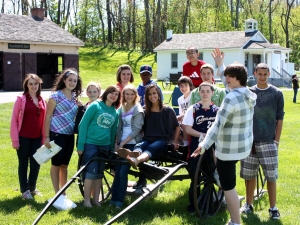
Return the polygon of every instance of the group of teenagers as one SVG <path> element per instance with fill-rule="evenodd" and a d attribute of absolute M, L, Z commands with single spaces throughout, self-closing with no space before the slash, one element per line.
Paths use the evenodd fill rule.
<path fill-rule="evenodd" d="M 141 84 L 136 88 L 131 84 L 134 80 L 132 69 L 127 65 L 119 66 L 117 73 L 117 85 L 107 87 L 101 96 L 101 86 L 91 81 L 85 90 L 90 102 L 84 105 L 77 99 L 82 91 L 82 82 L 76 70 L 71 68 L 64 70 L 56 79 L 47 104 L 40 94 L 42 81 L 36 74 L 28 74 L 23 83 L 24 94 L 18 97 L 14 105 L 11 123 L 11 139 L 19 160 L 18 172 L 19 176 L 20 190 L 24 199 L 31 199 L 40 192 L 35 188 L 40 167 L 32 156 L 42 143 L 48 148 L 51 140 L 63 148 L 52 160 L 50 174 L 55 193 L 67 183 L 68 167 L 74 148 L 74 132 L 78 133 L 76 143 L 78 153 L 87 162 L 97 154 L 112 151 L 129 163 L 116 163 L 110 206 L 121 209 L 124 203 L 128 181 L 128 173 L 131 166 L 136 170 L 139 164 L 165 152 L 169 143 L 177 150 L 180 143 L 188 147 L 188 168 L 191 181 L 189 192 L 189 203 L 187 210 L 193 214 L 194 210 L 193 182 L 199 155 L 209 150 L 214 154 L 217 171 L 214 175 L 215 179 L 224 192 L 228 210 L 231 218 L 228 224 L 235 225 L 240 224 L 240 213 L 253 213 L 253 198 L 259 166 L 261 166 L 266 177 L 270 203 L 269 214 L 272 219 L 279 219 L 280 215 L 276 203 L 276 181 L 278 177 L 278 150 L 284 114 L 284 104 L 282 91 L 267 82 L 270 72 L 268 65 L 261 63 L 256 66 L 255 73 L 257 84 L 250 88 L 246 87 L 247 77 L 246 68 L 237 62 L 224 67 L 224 53 L 217 48 L 211 53 L 218 68 L 218 73 L 225 86 L 225 90 L 214 84 L 214 67 L 198 59 L 199 53 L 195 47 L 189 47 L 186 52 L 188 61 L 183 66 L 183 74 L 178 81 L 178 85 L 183 95 L 178 99 L 179 115 L 177 116 L 172 108 L 163 104 L 163 94 L 158 85 L 151 79 L 152 73 L 152 66 L 144 65 L 140 69 Z M 105 161 L 94 161 L 88 165 L 84 183 L 84 207 L 100 206 L 99 196 L 105 165 Z M 246 191 L 246 203 L 241 207 L 236 189 L 236 164 L 239 160 L 241 164 L 240 176 L 245 179 Z M 146 178 L 141 177 L 134 188 L 144 187 Z M 30 167 L 29 175 L 27 176 L 28 158 Z M 80 120 L 78 127 L 74 123 Z"/>

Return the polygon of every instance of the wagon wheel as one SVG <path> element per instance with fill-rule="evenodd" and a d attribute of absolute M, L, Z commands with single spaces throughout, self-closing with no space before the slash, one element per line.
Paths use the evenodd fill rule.
<path fill-rule="evenodd" d="M 163 81 L 162 79 L 162 87 L 167 90 L 169 90 L 171 86 L 171 82 L 169 78 L 167 76 L 166 79 L 165 77 Z"/>
<path fill-rule="evenodd" d="M 216 181 L 214 177 L 214 172 L 216 172 L 216 167 L 214 162 L 212 148 L 211 148 L 202 155 L 199 158 L 195 175 L 196 182 L 195 180 L 194 185 L 194 203 L 195 209 L 197 213 L 200 218 L 205 218 L 213 216 L 218 212 L 222 205 L 223 200 L 224 196 L 224 192 L 218 187 Z"/>
<path fill-rule="evenodd" d="M 111 167 L 112 166 L 107 163 L 106 163 L 104 172 L 104 176 L 102 180 L 102 185 L 100 190 L 99 201 L 100 202 L 102 203 L 103 202 L 110 196 L 111 192 L 111 188 L 113 181 L 114 175 L 111 171 L 110 169 Z M 84 198 L 84 180 L 85 178 L 86 170 L 82 170 L 84 171 L 79 175 L 78 181 L 78 185 L 81 193 Z M 83 157 L 84 156 L 80 155 L 78 161 L 77 170 L 79 170 L 83 165 Z"/>
<path fill-rule="evenodd" d="M 266 178 L 265 178 L 263 173 L 262 172 L 261 167 L 259 167 L 258 174 L 257 173 L 257 178 L 256 189 L 254 195 L 254 199 L 258 199 L 263 196 L 263 194 L 267 191 L 263 189 L 265 188 L 264 187 L 266 182 Z"/>

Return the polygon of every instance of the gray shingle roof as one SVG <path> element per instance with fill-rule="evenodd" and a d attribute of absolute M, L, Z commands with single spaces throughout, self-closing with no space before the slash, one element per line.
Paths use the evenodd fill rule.
<path fill-rule="evenodd" d="M 291 50 L 290 48 L 286 48 L 282 46 L 281 46 L 278 44 L 264 43 L 256 43 L 259 45 L 263 46 L 265 48 L 272 49 L 287 50 Z"/>
<path fill-rule="evenodd" d="M 50 20 L 46 18 L 43 20 L 35 20 L 30 16 L 19 15 L 9 14 L 0 14 L 0 40 L 10 41 L 29 42 L 38 42 L 51 43 L 71 45 L 79 46 L 83 46 L 85 42 L 83 42 Z"/>
<path fill-rule="evenodd" d="M 185 50 L 189 47 L 194 46 L 199 49 L 203 49 L 224 48 L 241 48 L 250 40 L 252 36 L 245 36 L 245 31 L 229 31 L 225 32 L 210 32 L 200 33 L 178 34 L 173 34 L 173 35 L 171 40 L 167 40 L 162 43 L 153 50 Z"/>
<path fill-rule="evenodd" d="M 244 45 L 244 49 L 266 49 L 264 48 L 271 49 L 284 50 L 288 50 L 292 51 L 291 50 L 290 48 L 286 48 L 281 46 L 278 44 L 273 44 L 265 42 L 258 42 L 250 41 L 245 47 Z"/>

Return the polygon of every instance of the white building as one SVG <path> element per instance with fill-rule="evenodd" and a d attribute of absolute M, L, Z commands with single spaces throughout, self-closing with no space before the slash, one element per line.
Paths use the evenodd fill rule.
<path fill-rule="evenodd" d="M 294 74 L 294 63 L 289 63 L 289 54 L 293 51 L 289 48 L 282 47 L 278 44 L 271 44 L 267 39 L 257 28 L 257 21 L 253 19 L 249 19 L 245 21 L 245 31 L 212 32 L 183 34 L 172 34 L 172 30 L 168 30 L 166 40 L 154 49 L 157 54 L 157 79 L 162 80 L 167 77 L 174 81 L 174 80 L 178 79 L 182 72 L 182 65 L 187 61 L 186 54 L 186 49 L 192 46 L 196 47 L 200 53 L 199 59 L 213 65 L 217 68 L 211 55 L 214 48 L 220 48 L 225 54 L 225 65 L 235 62 L 239 62 L 245 65 L 248 70 L 248 74 L 249 76 L 253 75 L 254 69 L 258 63 L 263 62 L 269 65 L 271 74 L 270 78 L 274 78 L 275 84 L 277 79 L 286 80 L 286 81 L 290 80 L 291 74 Z M 277 84 L 282 85 L 282 82 Z"/>

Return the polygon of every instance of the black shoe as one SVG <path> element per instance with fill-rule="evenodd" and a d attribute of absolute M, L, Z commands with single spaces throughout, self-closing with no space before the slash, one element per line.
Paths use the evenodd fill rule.
<path fill-rule="evenodd" d="M 190 205 L 188 205 L 187 208 L 187 212 L 191 214 L 194 214 L 195 213 L 195 209 L 194 206 Z"/>
<path fill-rule="evenodd" d="M 140 189 L 144 187 L 146 187 L 147 183 L 147 182 L 146 178 L 139 178 L 139 180 L 131 187 L 134 189 Z"/>
<path fill-rule="evenodd" d="M 271 207 L 269 210 L 270 218 L 275 220 L 279 220 L 280 218 L 280 214 L 278 209 L 277 208 L 273 209 L 275 208 L 271 209 Z"/>

